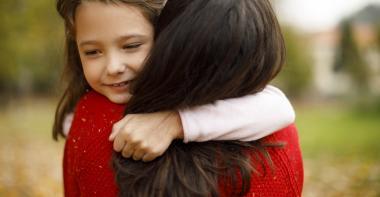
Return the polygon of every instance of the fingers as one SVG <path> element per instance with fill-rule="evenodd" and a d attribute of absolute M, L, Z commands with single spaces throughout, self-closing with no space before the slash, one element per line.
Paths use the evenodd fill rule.
<path fill-rule="evenodd" d="M 137 161 L 138 160 L 142 160 L 144 162 L 149 162 L 153 160 L 162 155 L 162 153 L 154 152 L 147 152 L 141 149 L 139 151 L 135 151 L 133 155 L 133 159 Z"/>
<path fill-rule="evenodd" d="M 117 135 L 122 129 L 127 129 L 125 128 L 124 128 L 127 122 L 131 120 L 133 117 L 132 115 L 128 115 L 126 116 L 122 119 L 113 125 L 112 130 L 112 131 L 109 137 L 109 141 L 113 141 Z"/>
<path fill-rule="evenodd" d="M 126 158 L 131 158 L 136 161 L 143 160 L 141 161 L 147 162 L 151 161 L 155 159 L 161 155 L 162 153 L 156 150 L 152 150 L 152 149 L 146 146 L 139 144 L 136 145 L 131 143 L 126 143 L 122 151 L 122 156 Z"/>
<path fill-rule="evenodd" d="M 116 132 L 120 129 L 115 129 L 115 127 L 113 127 L 112 132 L 109 137 L 109 141 L 113 141 L 115 138 L 118 132 Z"/>
<path fill-rule="evenodd" d="M 140 160 L 147 162 L 151 161 L 162 155 L 164 151 L 160 151 L 161 149 L 155 149 L 152 147 L 144 146 L 139 143 L 135 144 L 124 141 L 123 139 L 118 136 L 116 136 L 114 143 L 114 147 L 115 151 L 120 152 L 124 158 L 131 158 L 137 161 Z M 163 149 L 161 150 L 166 150 L 168 148 L 161 148 Z"/>
<path fill-rule="evenodd" d="M 113 149 L 117 152 L 118 152 L 122 151 L 126 144 L 126 141 L 120 136 L 115 136 L 114 142 L 113 145 Z"/>
<path fill-rule="evenodd" d="M 152 161 L 164 153 L 171 143 L 173 139 L 179 138 L 177 133 L 172 131 L 182 131 L 182 127 L 179 115 L 177 112 L 173 117 L 173 113 L 167 112 L 156 112 L 158 113 L 128 115 L 114 125 L 112 132 L 108 139 L 114 140 L 114 150 L 121 153 L 123 157 L 129 158 L 131 157 L 135 160 Z"/>
<path fill-rule="evenodd" d="M 142 149 L 140 149 L 136 150 L 133 154 L 133 157 L 132 158 L 136 161 L 141 160 L 143 157 L 145 153 L 146 152 Z"/>
<path fill-rule="evenodd" d="M 134 146 L 128 143 L 127 143 L 122 152 L 122 156 L 126 158 L 128 158 L 132 157 L 133 160 L 137 161 L 142 160 L 145 162 L 153 160 L 156 158 L 157 158 L 158 154 L 154 154 L 152 153 L 146 154 L 147 150 L 145 148 L 141 148 L 137 146 Z"/>
<path fill-rule="evenodd" d="M 135 146 L 131 143 L 127 143 L 124 147 L 122 152 L 122 156 L 126 158 L 130 158 L 134 153 L 135 149 Z"/>
<path fill-rule="evenodd" d="M 122 120 L 118 122 L 113 125 L 112 130 L 112 131 L 109 137 L 109 141 L 113 141 L 117 135 L 124 125 L 125 124 L 121 124 L 123 123 Z"/>
<path fill-rule="evenodd" d="M 159 156 L 161 155 L 155 154 L 146 154 L 142 157 L 142 161 L 144 162 L 148 162 L 151 161 L 155 159 Z"/>

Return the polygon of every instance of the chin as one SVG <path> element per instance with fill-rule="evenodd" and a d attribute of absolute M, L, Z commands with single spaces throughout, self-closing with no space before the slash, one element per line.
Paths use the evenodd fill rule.
<path fill-rule="evenodd" d="M 125 104 L 130 100 L 131 96 L 132 95 L 127 94 L 129 95 L 114 95 L 108 96 L 108 99 L 112 102 L 118 104 Z"/>

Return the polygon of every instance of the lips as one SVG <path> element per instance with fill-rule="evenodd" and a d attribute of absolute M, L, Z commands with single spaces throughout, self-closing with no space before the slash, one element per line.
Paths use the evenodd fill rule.
<path fill-rule="evenodd" d="M 124 81 L 116 83 L 104 83 L 105 86 L 116 87 L 121 87 L 127 85 L 131 82 L 131 80 L 128 80 Z"/>
<path fill-rule="evenodd" d="M 115 87 L 119 87 L 127 85 L 129 82 L 130 81 L 125 81 L 123 82 L 111 84 L 109 86 Z"/>
<path fill-rule="evenodd" d="M 129 80 L 127 81 L 126 81 L 115 83 L 108 83 L 104 85 L 109 88 L 110 88 L 114 91 L 120 92 L 124 92 L 128 91 L 129 87 L 129 83 L 132 81 Z"/>

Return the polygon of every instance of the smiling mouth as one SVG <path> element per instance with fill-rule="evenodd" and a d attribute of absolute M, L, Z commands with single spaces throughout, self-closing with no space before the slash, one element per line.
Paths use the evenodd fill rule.
<path fill-rule="evenodd" d="M 126 81 L 124 82 L 113 84 L 109 85 L 113 87 L 118 87 L 127 85 L 129 82 L 130 81 Z"/>
<path fill-rule="evenodd" d="M 118 83 L 109 84 L 105 84 L 106 86 L 115 87 L 122 87 L 127 85 L 131 82 L 130 81 L 129 79 L 128 81 L 126 81 Z"/>

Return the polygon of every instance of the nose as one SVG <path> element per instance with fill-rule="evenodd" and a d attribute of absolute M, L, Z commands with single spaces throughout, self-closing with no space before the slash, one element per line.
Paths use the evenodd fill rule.
<path fill-rule="evenodd" d="M 121 55 L 117 53 L 110 53 L 108 56 L 107 66 L 106 70 L 108 75 L 116 75 L 124 73 L 126 69 L 126 66 Z"/>

